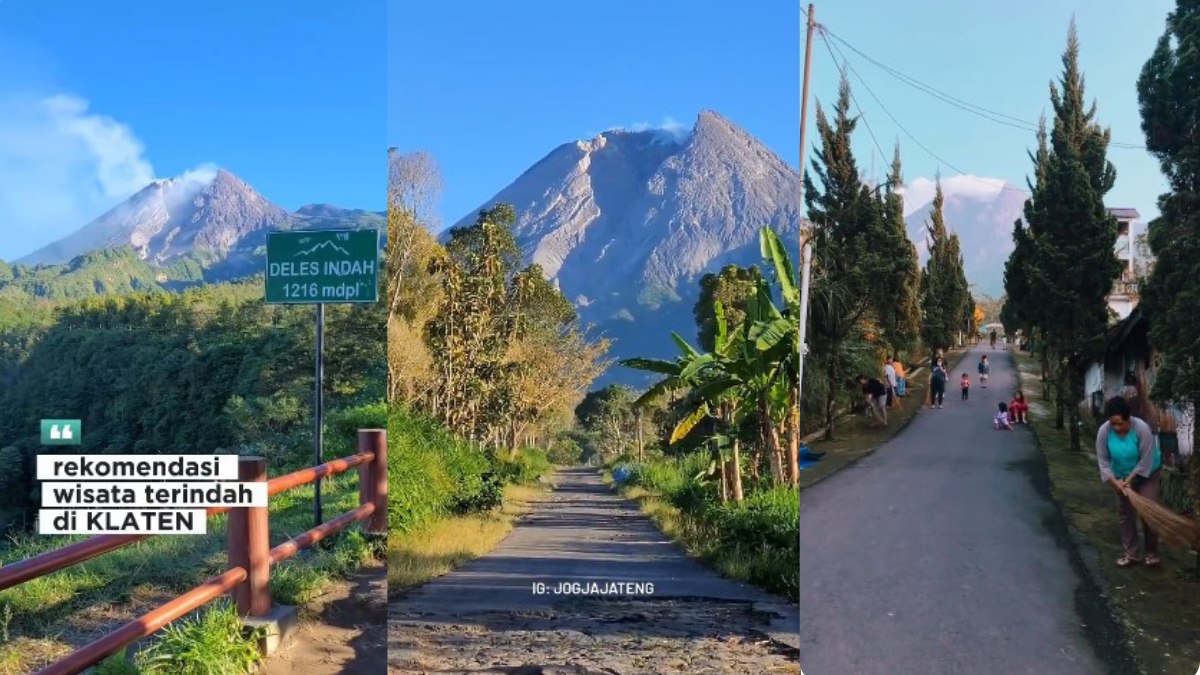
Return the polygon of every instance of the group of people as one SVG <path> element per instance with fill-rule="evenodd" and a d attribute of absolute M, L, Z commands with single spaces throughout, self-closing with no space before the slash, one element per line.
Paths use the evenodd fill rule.
<path fill-rule="evenodd" d="M 998 430 L 1003 429 L 1012 430 L 1014 424 L 1027 424 L 1028 404 L 1022 392 L 1018 389 L 1009 402 L 999 402 L 997 414 L 993 418 L 993 428 Z M 930 405 L 934 408 L 943 409 L 947 382 L 949 373 L 943 357 L 939 355 L 934 358 L 931 368 L 931 390 Z M 987 388 L 991 367 L 987 355 L 983 355 L 977 365 L 977 370 L 981 388 Z M 968 373 L 963 372 L 960 379 L 961 400 L 965 402 L 969 401 L 972 381 Z"/>
<path fill-rule="evenodd" d="M 885 361 L 883 378 L 875 378 L 860 374 L 857 379 L 867 403 L 868 409 L 873 419 L 872 428 L 885 428 L 888 423 L 888 408 L 899 407 L 899 399 L 907 395 L 907 382 L 902 362 L 890 355 Z"/>

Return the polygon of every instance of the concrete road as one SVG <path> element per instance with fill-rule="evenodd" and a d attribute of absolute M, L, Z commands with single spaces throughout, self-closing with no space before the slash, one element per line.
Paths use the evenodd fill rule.
<path fill-rule="evenodd" d="M 1014 432 L 994 431 L 990 423 L 1000 401 L 1009 401 L 1016 385 L 1015 365 L 1009 352 L 983 346 L 966 355 L 949 381 L 946 408 L 922 410 L 903 432 L 861 462 L 804 491 L 801 497 L 801 662 L 806 675 L 1019 675 L 1086 675 L 1135 673 L 1112 619 L 1071 548 L 1061 516 L 1050 501 L 1044 462 L 1029 430 L 1018 425 Z M 991 383 L 981 389 L 975 367 L 983 353 L 992 361 Z M 957 381 L 964 370 L 972 376 L 970 402 L 961 402 Z"/>
<path fill-rule="evenodd" d="M 393 601 L 389 609 L 393 672 L 481 672 L 521 666 L 562 667 L 572 664 L 622 672 L 791 672 L 777 669 L 795 661 L 798 618 L 795 606 L 752 587 L 721 578 L 677 549 L 635 505 L 612 493 L 591 469 L 568 469 L 555 475 L 556 490 L 517 526 L 494 551 Z M 615 584 L 630 584 L 621 592 L 613 594 Z M 534 584 L 543 584 L 546 592 L 535 592 Z M 565 583 L 568 595 L 554 592 Z M 697 661 L 714 662 L 712 671 Z"/>

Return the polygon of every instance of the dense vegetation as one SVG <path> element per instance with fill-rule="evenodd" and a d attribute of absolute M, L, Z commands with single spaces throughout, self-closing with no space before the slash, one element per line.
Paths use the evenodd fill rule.
<path fill-rule="evenodd" d="M 443 245 L 429 233 L 435 226 L 431 209 L 437 198 L 438 172 L 428 154 L 401 155 L 393 151 L 388 159 L 391 170 L 388 219 L 388 352 L 390 532 L 404 534 L 443 518 L 492 509 L 501 503 L 506 483 L 529 483 L 549 470 L 545 450 L 553 448 L 564 463 L 579 461 L 580 449 L 573 437 L 573 412 L 593 380 L 605 369 L 606 341 L 590 338 L 567 299 L 547 281 L 538 265 L 524 266 L 510 229 L 516 217 L 511 206 L 501 204 L 482 212 L 474 225 L 449 231 Z"/>
<path fill-rule="evenodd" d="M 1197 136 L 1197 122 L 1200 118 L 1200 93 L 1195 86 L 1195 73 L 1200 72 L 1200 5 L 1180 0 L 1167 21 L 1167 26 L 1150 58 L 1146 62 L 1138 82 L 1139 101 L 1148 150 L 1159 160 L 1170 190 L 1159 198 L 1160 216 L 1149 224 L 1147 240 L 1156 259 L 1144 289 L 1143 304 L 1151 325 L 1151 341 L 1164 355 L 1152 394 L 1160 401 L 1188 406 L 1194 411 L 1200 411 L 1200 366 L 1195 357 L 1200 351 L 1200 323 L 1195 320 L 1195 309 L 1200 302 L 1200 279 L 1195 262 L 1200 259 L 1200 140 Z M 1200 506 L 1200 450 L 1200 425 L 1193 425 L 1193 452 L 1189 470 L 1192 505 Z"/>
<path fill-rule="evenodd" d="M 39 498 L 33 475 L 35 454 L 46 450 L 39 445 L 39 418 L 80 418 L 83 422 L 83 444 L 78 450 L 87 453 L 190 453 L 222 451 L 262 454 L 273 470 L 308 462 L 311 439 L 313 325 L 311 309 L 268 306 L 262 302 L 260 284 L 209 285 L 178 294 L 150 293 L 99 296 L 64 303 L 22 326 L 5 330 L 0 406 L 7 412 L 0 421 L 0 454 L 7 468 L 0 491 L 0 517 L 5 525 L 29 524 Z M 327 407 L 332 411 L 383 400 L 385 376 L 382 367 L 385 335 L 380 307 L 332 306 L 327 313 Z"/>
<path fill-rule="evenodd" d="M 1056 427 L 1068 429 L 1071 451 L 1081 450 L 1079 417 L 1086 369 L 1101 354 L 1110 317 L 1107 299 L 1122 268 L 1114 253 L 1118 229 L 1115 218 L 1107 213 L 1102 199 L 1115 183 L 1115 170 L 1106 157 L 1110 133 L 1096 122 L 1096 106 L 1085 104 L 1084 79 L 1078 63 L 1078 39 L 1072 23 L 1062 60 L 1063 74 L 1060 83 L 1051 85 L 1051 101 L 1055 115 L 1049 134 L 1044 119 L 1038 131 L 1033 175 L 1029 180 L 1031 196 L 1024 206 L 1024 221 L 1014 224 L 1014 250 L 1005 266 L 1006 304 L 1002 315 L 1009 330 L 1021 329 L 1038 337 L 1044 377 L 1053 383 L 1057 408 Z"/>

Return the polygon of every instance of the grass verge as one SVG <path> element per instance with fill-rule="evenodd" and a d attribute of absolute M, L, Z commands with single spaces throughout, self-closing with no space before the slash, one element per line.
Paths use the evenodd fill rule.
<path fill-rule="evenodd" d="M 520 517 L 529 511 L 533 504 L 543 498 L 547 492 L 543 488 L 508 484 L 504 489 L 505 497 L 503 506 L 494 510 L 440 518 L 407 532 L 390 534 L 388 541 L 388 590 L 391 595 L 416 587 L 445 574 L 457 567 L 494 549 L 513 528 Z"/>
<path fill-rule="evenodd" d="M 662 532 L 682 547 L 688 555 L 704 563 L 723 576 L 753 585 L 798 602 L 798 539 L 799 515 L 798 492 L 787 487 L 751 489 L 741 504 L 720 504 L 713 484 L 695 482 L 696 468 L 708 461 L 704 452 L 672 459 L 661 459 L 639 468 L 630 482 L 615 487 L 611 472 L 605 472 L 604 481 L 626 498 L 634 501 Z"/>
<path fill-rule="evenodd" d="M 807 444 L 813 451 L 826 454 L 820 461 L 800 473 L 800 489 L 813 485 L 869 455 L 884 443 L 900 433 L 922 408 L 928 387 L 928 367 L 909 380 L 906 396 L 900 400 L 900 409 L 889 409 L 889 425 L 883 429 L 871 429 L 869 423 L 871 419 L 861 415 L 847 415 L 839 420 L 835 438 L 831 440 L 818 439 Z M 951 350 L 946 356 L 950 373 L 957 373 L 966 350 Z"/>
<path fill-rule="evenodd" d="M 1114 497 L 1111 489 L 1100 482 L 1095 455 L 1089 448 L 1088 435 L 1084 435 L 1084 452 L 1070 453 L 1067 431 L 1054 428 L 1054 405 L 1031 395 L 1030 425 L 1047 464 L 1051 494 L 1065 515 L 1075 537 L 1096 555 L 1084 557 L 1092 573 L 1096 576 L 1117 618 L 1125 627 L 1132 651 L 1142 672 L 1151 675 L 1191 675 L 1200 661 L 1200 583 L 1194 576 L 1195 554 L 1163 550 L 1163 565 L 1157 568 L 1118 568 L 1114 562 L 1123 554 Z M 1039 393 L 1039 366 L 1029 354 L 1017 353 L 1015 357 L 1023 391 Z"/>
<path fill-rule="evenodd" d="M 160 536 L 108 553 L 88 561 L 0 592 L 0 675 L 33 672 L 145 612 L 189 590 L 226 568 L 227 518 L 220 516 L 209 519 L 207 534 L 195 536 Z M 292 604 L 306 594 L 319 594 L 321 585 L 344 570 L 332 561 L 343 563 L 364 552 L 351 533 L 343 533 L 322 547 L 277 567 L 274 576 L 305 578 L 289 587 L 273 580 L 272 591 L 280 594 L 276 601 Z M 271 498 L 270 527 L 272 546 L 312 528 L 313 486 L 305 485 Z M 357 472 L 352 471 L 323 480 L 324 511 L 329 516 L 351 510 L 359 505 Z M 61 536 L 21 536 L 0 545 L 0 564 L 13 562 L 85 538 Z"/>

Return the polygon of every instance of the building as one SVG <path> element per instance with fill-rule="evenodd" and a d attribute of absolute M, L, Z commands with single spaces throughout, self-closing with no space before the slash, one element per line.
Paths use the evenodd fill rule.
<path fill-rule="evenodd" d="M 1108 306 L 1120 321 L 1130 316 L 1137 303 L 1137 284 L 1135 272 L 1135 240 L 1133 223 L 1141 216 L 1134 208 L 1108 208 L 1107 212 L 1115 217 L 1118 223 L 1118 235 L 1115 246 L 1116 257 L 1123 263 L 1122 272 L 1108 298 Z"/>
<path fill-rule="evenodd" d="M 1105 341 L 1106 346 L 1103 360 L 1090 367 L 1085 378 L 1085 405 L 1093 415 L 1099 416 L 1105 401 L 1113 396 L 1122 395 L 1128 399 L 1135 415 L 1146 420 L 1160 435 L 1164 450 L 1168 450 L 1168 438 L 1182 457 L 1192 452 L 1192 429 L 1195 422 L 1194 411 L 1189 408 L 1159 407 L 1150 401 L 1149 395 L 1154 385 L 1156 372 L 1162 358 L 1149 342 L 1149 323 L 1142 311 L 1136 307 L 1127 317 L 1109 329 Z"/>

